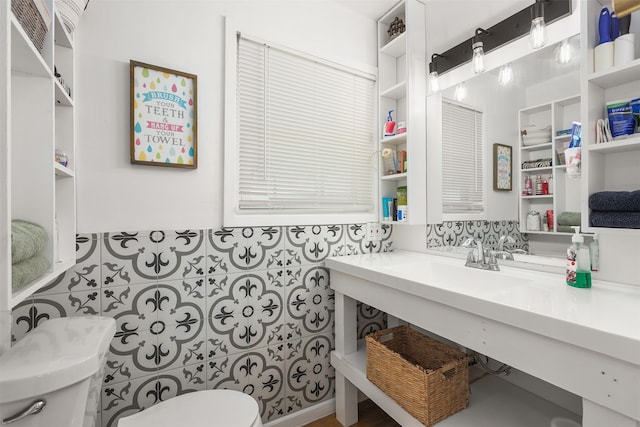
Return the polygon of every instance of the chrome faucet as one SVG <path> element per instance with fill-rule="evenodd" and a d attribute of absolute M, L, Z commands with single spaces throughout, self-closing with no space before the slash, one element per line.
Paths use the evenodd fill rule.
<path fill-rule="evenodd" d="M 498 247 L 497 250 L 500 251 L 504 251 L 504 246 L 505 242 L 508 243 L 516 243 L 515 239 L 511 236 L 507 234 L 503 234 L 499 239 L 498 243 Z"/>
<path fill-rule="evenodd" d="M 499 269 L 494 253 L 484 249 L 481 241 L 473 238 L 468 238 L 462 245 L 463 247 L 470 248 L 465 265 L 474 268 L 484 269 L 485 270 L 498 271 Z M 477 257 L 474 253 L 474 246 L 477 251 Z M 487 256 L 489 260 L 487 263 Z"/>
<path fill-rule="evenodd" d="M 497 251 L 494 252 L 494 256 L 497 258 L 509 260 L 514 260 L 512 251 L 508 250 L 504 248 L 505 243 L 514 243 L 517 241 L 513 237 L 508 234 L 504 234 L 499 238 Z"/>

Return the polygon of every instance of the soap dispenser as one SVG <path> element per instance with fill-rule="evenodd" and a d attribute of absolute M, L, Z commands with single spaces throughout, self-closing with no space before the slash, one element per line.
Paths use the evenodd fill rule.
<path fill-rule="evenodd" d="M 572 238 L 572 244 L 567 250 L 566 281 L 567 285 L 579 288 L 591 288 L 591 262 L 588 247 L 584 245 L 584 238 L 579 232 L 581 226 L 573 226 L 575 232 Z"/>

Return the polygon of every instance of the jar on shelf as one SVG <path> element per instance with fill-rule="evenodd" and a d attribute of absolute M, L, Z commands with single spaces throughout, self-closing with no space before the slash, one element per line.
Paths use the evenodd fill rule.
<path fill-rule="evenodd" d="M 539 212 L 532 210 L 531 210 L 527 216 L 527 230 L 530 231 L 540 231 L 541 227 L 541 218 Z"/>
<path fill-rule="evenodd" d="M 62 150 L 56 149 L 55 150 L 55 162 L 63 166 L 67 167 L 68 165 L 68 156 Z"/>

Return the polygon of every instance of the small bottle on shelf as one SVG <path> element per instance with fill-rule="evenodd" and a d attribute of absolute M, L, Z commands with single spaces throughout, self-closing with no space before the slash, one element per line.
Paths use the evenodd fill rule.
<path fill-rule="evenodd" d="M 541 176 L 539 175 L 537 175 L 535 183 L 535 195 L 541 195 L 543 194 L 542 189 L 542 183 Z"/>
<path fill-rule="evenodd" d="M 531 180 L 529 176 L 526 176 L 525 181 L 524 187 L 525 187 L 524 195 L 528 195 L 528 196 L 532 195 L 532 185 Z"/>
<path fill-rule="evenodd" d="M 553 193 L 553 177 L 554 176 L 550 175 L 547 181 L 548 185 L 548 194 L 552 195 Z"/>

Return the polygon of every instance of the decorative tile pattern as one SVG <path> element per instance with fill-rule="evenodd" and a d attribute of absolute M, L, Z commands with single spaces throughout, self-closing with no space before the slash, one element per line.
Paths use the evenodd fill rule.
<path fill-rule="evenodd" d="M 76 265 L 16 307 L 12 313 L 12 342 L 16 341 L 48 319 L 76 315 L 102 315 L 116 319 L 117 330 L 106 357 L 98 427 L 115 427 L 118 419 L 180 394 L 207 388 L 230 388 L 250 394 L 258 402 L 263 422 L 269 422 L 332 397 L 334 393 L 334 374 L 329 362 L 329 353 L 333 346 L 334 297 L 329 285 L 329 273 L 323 263 L 327 256 L 374 252 L 391 250 L 391 226 L 383 225 L 383 240 L 372 245 L 363 240 L 364 224 L 349 225 L 224 228 L 216 230 L 164 230 L 76 235 Z M 358 312 L 359 335 L 385 326 L 384 313 L 362 304 Z"/>
<path fill-rule="evenodd" d="M 280 416 L 285 412 L 277 409 L 280 405 L 275 403 L 284 399 L 284 371 L 285 365 L 282 345 L 270 347 L 235 355 L 209 360 L 207 370 L 207 389 L 230 389 L 240 391 L 250 395 L 255 398 L 258 403 L 263 421 L 268 422 Z"/>
<path fill-rule="evenodd" d="M 170 264 L 167 255 L 158 253 L 158 242 L 163 237 L 161 232 L 153 232 L 149 234 L 139 232 L 133 233 L 124 232 L 120 233 L 104 233 L 102 252 L 102 286 L 115 285 L 126 285 L 147 283 L 155 280 L 163 267 Z"/>
<path fill-rule="evenodd" d="M 329 256 L 337 256 L 344 255 L 345 250 L 344 233 L 344 226 L 340 225 L 321 226 L 317 225 L 315 226 L 301 226 L 287 227 L 286 232 L 287 233 L 285 245 L 285 266 L 294 266 L 322 262 Z"/>
<path fill-rule="evenodd" d="M 157 256 L 160 261 L 158 264 L 158 279 L 168 280 L 186 278 L 204 277 L 206 265 L 206 251 L 205 238 L 203 230 L 186 230 L 182 231 L 152 231 L 151 236 L 152 240 L 157 242 Z"/>
<path fill-rule="evenodd" d="M 509 235 L 515 239 L 515 243 L 506 245 L 511 249 L 521 249 L 528 252 L 529 248 L 528 238 L 527 234 L 519 233 L 519 221 L 447 221 L 440 224 L 429 224 L 427 227 L 427 247 L 454 246 L 460 246 L 467 238 L 472 237 L 481 240 L 485 246 L 493 249 L 497 249 L 498 241 L 502 235 Z"/>
<path fill-rule="evenodd" d="M 283 286 L 281 280 L 282 270 L 276 270 L 225 276 L 218 281 L 222 287 L 215 297 L 215 301 L 209 306 L 207 319 L 212 330 L 217 336 L 225 336 L 232 347 L 241 350 L 254 348 L 258 346 L 272 344 L 278 341 L 276 325 L 283 318 Z M 214 295 L 219 288 L 214 288 L 210 295 Z"/>
<path fill-rule="evenodd" d="M 286 412 L 291 412 L 311 406 L 333 396 L 335 384 L 335 372 L 330 363 L 330 352 L 335 348 L 332 336 L 317 335 L 307 337 L 291 345 L 290 356 L 287 361 L 287 396 L 289 404 Z"/>
<path fill-rule="evenodd" d="M 331 333 L 333 327 L 335 306 L 334 292 L 330 287 L 328 270 L 320 264 L 288 268 L 286 274 L 286 325 L 288 337 L 301 337 L 321 333 Z"/>
<path fill-rule="evenodd" d="M 369 333 L 384 329 L 387 327 L 386 317 L 385 313 L 373 307 L 358 301 L 357 308 L 357 329 L 359 338 L 363 338 Z"/>

